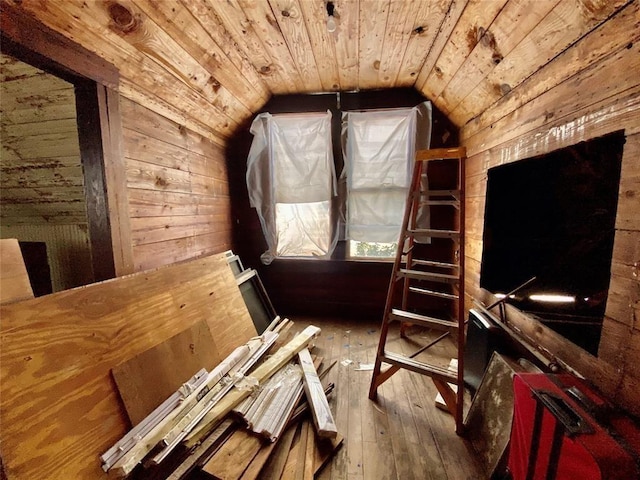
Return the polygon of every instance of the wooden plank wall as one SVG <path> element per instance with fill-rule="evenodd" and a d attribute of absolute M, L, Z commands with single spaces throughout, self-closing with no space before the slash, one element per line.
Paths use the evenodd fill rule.
<path fill-rule="evenodd" d="M 629 73 L 640 71 L 640 30 L 638 26 L 638 1 L 584 37 L 574 46 L 545 65 L 523 83 L 509 92 L 461 130 L 461 140 L 469 155 L 466 180 L 467 194 L 466 290 L 468 307 L 473 298 L 491 301 L 491 296 L 479 287 L 487 171 L 491 167 L 545 153 L 621 129 L 625 129 L 626 139 L 623 158 L 610 288 L 598 357 L 587 354 L 557 334 L 511 308 L 508 319 L 527 336 L 595 382 L 608 395 L 636 415 L 640 415 L 640 367 L 637 361 L 640 350 L 640 280 L 638 276 L 640 257 L 640 171 L 638 165 L 640 150 L 640 77 Z M 589 62 L 585 62 L 580 52 L 590 52 Z"/>
<path fill-rule="evenodd" d="M 108 477 L 100 468 L 99 456 L 131 428 L 110 372 L 112 368 L 149 349 L 200 322 L 206 322 L 213 336 L 215 350 L 221 359 L 257 333 L 224 255 L 220 254 L 143 273 L 131 275 L 0 307 L 2 348 L 0 353 L 1 435 L 3 461 L 9 479 L 99 479 Z"/>
<path fill-rule="evenodd" d="M 224 152 L 221 147 L 202 136 L 128 99 L 121 97 L 121 106 L 123 134 L 123 149 L 126 165 L 126 173 L 134 263 L 134 269 L 138 271 L 226 250 L 231 247 L 231 224 L 229 191 Z"/>

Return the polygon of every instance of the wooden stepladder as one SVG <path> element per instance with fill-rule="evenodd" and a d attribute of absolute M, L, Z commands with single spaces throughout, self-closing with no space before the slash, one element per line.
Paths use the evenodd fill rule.
<path fill-rule="evenodd" d="M 417 151 L 413 175 L 408 195 L 391 279 L 387 295 L 376 359 L 369 394 L 369 399 L 375 399 L 378 387 L 400 369 L 405 369 L 431 377 L 456 422 L 456 432 L 462 435 L 463 405 L 464 390 L 463 385 L 464 313 L 464 162 L 466 158 L 465 147 Z M 386 349 L 389 327 L 392 322 L 400 322 L 401 336 L 406 336 L 406 326 L 412 324 L 445 332 L 437 338 L 409 356 L 391 352 Z M 457 333 L 457 372 L 442 366 L 415 360 L 417 356 L 452 333 Z M 441 166 L 455 172 L 456 179 L 444 189 L 429 189 L 423 180 L 429 162 L 439 162 Z M 446 208 L 452 211 L 446 216 L 452 220 L 453 229 L 421 228 L 418 219 L 423 208 Z M 429 304 L 424 298 L 437 298 L 440 304 L 445 304 L 445 309 L 438 316 L 419 313 L 419 309 Z M 419 245 L 425 242 L 425 237 L 446 245 L 445 250 L 446 262 L 442 257 L 443 248 L 439 248 L 437 257 L 430 245 Z M 390 365 L 385 370 L 381 368 L 383 362 Z"/>

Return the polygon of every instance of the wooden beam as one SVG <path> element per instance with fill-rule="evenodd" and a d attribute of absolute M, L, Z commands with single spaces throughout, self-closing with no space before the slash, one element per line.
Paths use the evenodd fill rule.
<path fill-rule="evenodd" d="M 3 2 L 0 11 L 2 43 L 3 52 L 17 55 L 35 66 L 49 70 L 53 69 L 56 74 L 86 77 L 96 82 L 114 89 L 118 89 L 119 79 L 119 73 L 116 67 L 83 47 L 47 27 L 22 10 L 8 2 Z"/>
<path fill-rule="evenodd" d="M 116 90 L 102 86 L 98 86 L 97 95 L 103 151 L 102 160 L 106 191 L 106 207 L 108 211 L 114 267 L 116 276 L 122 276 L 134 272 L 134 266 L 132 245 L 128 194 L 126 182 L 126 167 L 122 143 L 123 132 L 120 111 L 120 96 Z"/>
<path fill-rule="evenodd" d="M 113 246 L 111 242 L 111 228 L 107 201 L 106 182 L 104 171 L 103 148 L 103 140 L 100 122 L 100 109 L 98 99 L 98 86 L 92 82 L 87 82 L 75 86 L 78 129 L 78 137 L 84 175 L 84 183 L 86 199 L 87 217 L 94 277 L 94 281 L 100 281 L 115 277 L 115 268 L 113 256 Z"/>
<path fill-rule="evenodd" d="M 315 427 L 317 432 L 320 437 L 329 438 L 335 438 L 337 435 L 337 428 L 321 383 L 315 368 L 308 349 L 303 349 L 298 354 L 299 363 L 303 371 L 304 389 L 310 406 Z"/>

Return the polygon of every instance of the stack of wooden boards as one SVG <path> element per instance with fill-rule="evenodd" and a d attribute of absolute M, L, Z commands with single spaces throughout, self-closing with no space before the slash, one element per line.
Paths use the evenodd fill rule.
<path fill-rule="evenodd" d="M 198 366 L 210 371 L 237 348 L 257 335 L 225 256 L 220 254 L 41 297 L 0 306 L 2 345 L 0 356 L 1 440 L 3 461 L 8 478 L 73 479 L 107 478 L 98 458 L 127 433 L 131 425 L 111 371 L 131 359 L 194 327 L 200 332 L 203 321 L 211 335 L 207 364 Z M 154 374 L 153 382 L 161 383 L 162 373 Z M 197 338 L 189 352 L 200 349 Z"/>
<path fill-rule="evenodd" d="M 277 318 L 261 336 L 252 339 L 237 349 L 210 372 L 202 375 L 200 371 L 117 443 L 101 456 L 104 470 L 118 477 L 127 477 L 140 462 L 150 468 L 141 475 L 153 478 L 188 478 L 191 471 L 199 467 L 213 479 L 257 478 L 274 451 L 287 426 L 292 433 L 285 437 L 293 441 L 297 424 L 305 408 L 304 404 L 294 412 L 303 395 L 303 383 L 315 424 L 309 432 L 309 421 L 303 420 L 305 445 L 303 453 L 310 458 L 306 463 L 301 459 L 300 465 L 306 465 L 306 478 L 313 478 L 316 463 L 318 470 L 341 443 L 319 378 L 307 347 L 320 332 L 319 327 L 309 326 L 295 336 L 291 335 L 291 322 Z M 270 425 L 267 435 L 252 434 L 242 425 L 230 436 L 235 424 L 226 421 L 220 426 L 231 409 L 236 409 L 237 418 L 243 419 L 239 412 L 252 412 L 251 418 L 259 425 Z M 252 370 L 251 368 L 267 352 L 271 354 Z M 120 378 L 122 373 L 114 369 L 114 378 Z M 173 408 L 167 412 L 165 407 L 173 401 Z M 316 433 L 327 441 L 316 441 Z M 164 417 L 159 417 L 157 412 L 164 409 Z M 283 473 L 265 478 L 279 478 Z M 175 346 L 176 342 L 172 339 L 167 342 Z M 291 375 L 297 369 L 300 375 Z M 292 465 L 297 455 L 291 457 Z M 319 367 L 322 360 L 316 359 Z"/>

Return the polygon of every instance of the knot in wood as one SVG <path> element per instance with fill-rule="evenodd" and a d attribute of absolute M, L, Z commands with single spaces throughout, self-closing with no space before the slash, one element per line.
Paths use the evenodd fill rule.
<path fill-rule="evenodd" d="M 137 29 L 139 25 L 139 22 L 135 15 L 126 7 L 116 2 L 108 3 L 108 12 L 115 28 L 124 33 L 129 33 Z"/>

